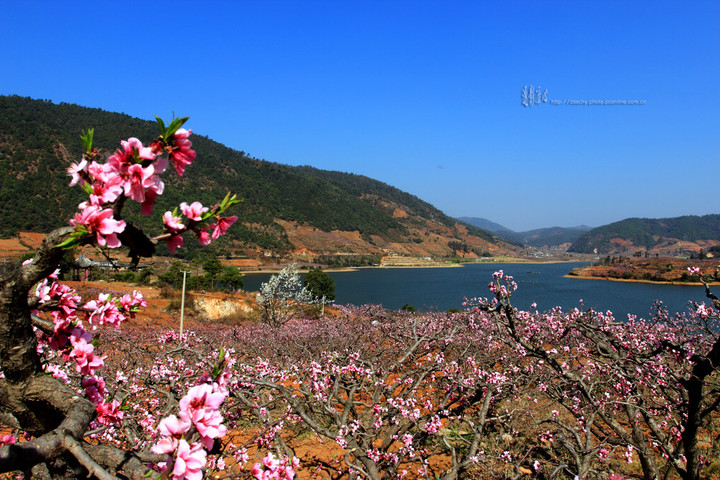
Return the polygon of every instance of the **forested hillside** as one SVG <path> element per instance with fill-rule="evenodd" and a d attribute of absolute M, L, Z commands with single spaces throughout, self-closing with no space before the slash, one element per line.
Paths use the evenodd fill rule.
<path fill-rule="evenodd" d="M 576 252 L 605 254 L 628 253 L 643 250 L 660 254 L 680 254 L 698 251 L 703 248 L 707 249 L 720 244 L 720 214 L 700 216 L 685 216 L 660 219 L 630 218 L 590 230 L 575 241 L 570 250 Z"/>
<path fill-rule="evenodd" d="M 174 174 L 165 174 L 164 181 L 171 187 L 158 201 L 155 208 L 162 212 L 190 199 L 210 204 L 230 190 L 245 200 L 234 210 L 241 220 L 228 237 L 216 247 L 226 251 L 262 249 L 283 252 L 297 248 L 290 239 L 287 229 L 306 226 L 318 231 L 357 232 L 367 244 L 364 252 L 393 244 L 409 244 L 416 248 L 432 240 L 433 248 L 416 252 L 453 255 L 460 245 L 465 252 L 487 253 L 501 243 L 494 235 L 474 227 L 460 225 L 426 202 L 386 184 L 364 176 L 319 170 L 311 167 L 294 167 L 257 159 L 199 135 L 193 135 L 192 140 L 199 157 L 186 171 L 194 180 L 189 181 Z M 18 231 L 45 232 L 66 224 L 82 197 L 80 189 L 68 189 L 67 167 L 81 156 L 80 132 L 92 126 L 95 130 L 95 144 L 105 156 L 110 155 L 129 134 L 149 143 L 158 133 L 156 123 L 97 109 L 13 96 L 0 96 L 0 237 L 14 236 Z M 137 213 L 128 218 L 148 227 Z M 191 243 L 185 252 L 194 250 Z M 192 129 L 192 118 L 187 126 Z"/>

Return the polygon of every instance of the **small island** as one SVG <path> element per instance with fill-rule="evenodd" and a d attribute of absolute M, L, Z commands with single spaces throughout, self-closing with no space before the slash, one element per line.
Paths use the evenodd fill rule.
<path fill-rule="evenodd" d="M 700 284 L 698 277 L 690 274 L 688 268 L 695 267 L 699 268 L 705 279 L 715 283 L 720 282 L 720 267 L 717 259 L 705 258 L 685 258 L 663 257 L 650 258 L 617 256 L 608 256 L 593 264 L 573 269 L 567 276 L 588 279 L 601 279 L 619 281 L 674 284 Z"/>

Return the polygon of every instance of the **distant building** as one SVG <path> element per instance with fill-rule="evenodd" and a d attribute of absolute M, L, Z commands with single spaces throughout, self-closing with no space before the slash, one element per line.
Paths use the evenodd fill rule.
<path fill-rule="evenodd" d="M 105 269 L 112 268 L 118 269 L 119 265 L 109 261 L 97 261 L 91 260 L 82 254 L 74 261 L 79 267 L 84 269 L 94 267 Z"/>

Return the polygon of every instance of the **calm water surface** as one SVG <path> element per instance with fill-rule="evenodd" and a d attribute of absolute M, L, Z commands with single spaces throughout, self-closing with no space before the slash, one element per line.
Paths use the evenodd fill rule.
<path fill-rule="evenodd" d="M 514 277 L 519 286 L 513 297 L 513 303 L 517 308 L 526 309 L 535 301 L 541 311 L 557 306 L 569 309 L 579 306 L 581 301 L 586 308 L 592 307 L 598 310 L 613 312 L 616 318 L 625 318 L 628 313 L 647 318 L 655 300 L 661 300 L 671 312 L 687 311 L 688 300 L 705 301 L 704 288 L 695 286 L 662 285 L 567 278 L 563 277 L 572 269 L 584 263 L 560 263 L 556 264 L 470 264 L 455 268 L 371 268 L 350 272 L 330 272 L 336 283 L 336 304 L 380 304 L 389 309 L 398 309 L 408 303 L 420 310 L 432 310 L 445 311 L 453 307 L 461 308 L 464 298 L 489 296 L 488 286 L 494 271 L 501 269 Z M 269 274 L 250 274 L 245 276 L 245 289 L 249 291 L 258 290 L 261 282 L 267 281 Z"/>

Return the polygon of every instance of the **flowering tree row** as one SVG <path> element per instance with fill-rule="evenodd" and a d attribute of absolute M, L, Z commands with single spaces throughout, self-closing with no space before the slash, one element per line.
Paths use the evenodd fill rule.
<path fill-rule="evenodd" d="M 491 319 L 502 332 L 506 343 L 527 358 L 533 368 L 537 388 L 558 406 L 543 423 L 548 428 L 544 438 L 557 440 L 571 469 L 582 479 L 598 470 L 598 460 L 606 460 L 611 454 L 621 452 L 630 463 L 638 459 L 644 479 L 658 479 L 673 474 L 687 480 L 701 479 L 701 469 L 711 463 L 713 446 L 709 441 L 700 449 L 702 439 L 712 439 L 710 426 L 718 427 L 720 344 L 720 332 L 717 325 L 720 304 L 706 285 L 706 291 L 714 305 L 692 304 L 688 314 L 670 316 L 659 304 L 654 318 L 645 320 L 631 316 L 625 321 L 617 321 L 608 313 L 574 310 L 568 314 L 557 310 L 546 313 L 519 311 L 511 306 L 510 297 L 517 286 L 511 278 L 498 271 L 490 287 L 495 299 L 479 301 L 476 310 Z M 701 275 L 696 268 L 691 274 Z"/>
<path fill-rule="evenodd" d="M 240 388 L 231 393 L 265 425 L 274 427 L 271 440 L 278 454 L 293 456 L 290 439 L 299 427 L 307 429 L 344 450 L 344 472 L 334 469 L 337 477 L 381 479 L 407 476 L 427 478 L 607 478 L 610 473 L 654 479 L 665 478 L 700 479 L 718 450 L 720 389 L 718 383 L 718 300 L 707 290 L 713 305 L 693 304 L 689 313 L 670 317 L 661 307 L 649 321 L 632 317 L 620 322 L 607 313 L 580 310 L 518 311 L 509 302 L 516 286 L 511 278 L 498 271 L 489 287 L 495 298 L 474 300 L 466 311 L 454 314 L 403 314 L 374 309 L 344 309 L 340 319 L 295 319 L 282 326 L 244 326 L 235 333 L 244 352 L 235 368 Z"/>

